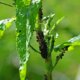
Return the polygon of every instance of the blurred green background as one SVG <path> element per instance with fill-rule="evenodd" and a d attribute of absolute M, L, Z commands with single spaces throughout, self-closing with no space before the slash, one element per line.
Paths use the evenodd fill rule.
<path fill-rule="evenodd" d="M 80 32 L 80 0 L 43 0 L 43 8 L 44 16 L 46 16 L 52 13 L 55 13 L 55 17 L 54 21 L 55 21 L 63 16 L 65 16 L 64 20 L 57 26 L 57 29 L 56 29 L 59 35 L 58 39 L 56 39 L 56 43 L 54 44 L 59 44 L 69 39 L 74 36 L 78 35 Z M 19 77 L 19 73 L 18 69 L 19 65 L 19 61 L 18 54 L 16 50 L 16 36 L 14 23 L 11 28 L 5 31 L 4 35 L 0 40 L 0 80 L 20 80 Z M 76 47 L 75 50 L 68 52 L 66 52 L 66 53 L 62 60 L 60 60 L 58 64 L 54 70 L 53 73 L 53 80 L 80 80 L 80 47 Z M 29 80 L 43 80 L 45 69 L 44 61 L 39 54 L 34 52 L 35 51 L 30 50 L 30 58 L 28 62 L 28 70 Z M 9 18 L 15 16 L 15 7 L 10 7 L 0 4 L 0 20 L 7 18 Z M 34 46 L 37 45 L 38 45 L 35 39 L 36 35 L 34 35 L 31 41 L 32 45 L 37 49 L 38 46 Z M 13 3 L 13 1 L 11 0 L 0 0 L 2 2 L 4 2 L 12 5 Z M 52 58 L 54 63 L 56 53 L 57 55 L 58 53 L 53 52 L 53 56 Z"/>

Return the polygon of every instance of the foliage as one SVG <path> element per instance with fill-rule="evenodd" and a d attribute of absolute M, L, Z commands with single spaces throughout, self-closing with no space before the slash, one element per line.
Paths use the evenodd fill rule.
<path fill-rule="evenodd" d="M 26 77 L 27 69 L 27 62 L 29 58 L 29 47 L 30 47 L 37 52 L 38 52 L 38 51 L 33 48 L 30 44 L 31 37 L 33 36 L 33 31 L 36 31 L 37 37 L 36 36 L 37 40 L 38 40 L 40 53 L 42 57 L 45 61 L 46 65 L 46 69 L 47 71 L 45 75 L 45 80 L 52 80 L 52 71 L 55 67 L 59 60 L 63 57 L 65 52 L 70 50 L 75 46 L 80 46 L 80 35 L 77 36 L 72 38 L 69 40 L 61 44 L 56 46 L 55 44 L 56 38 L 57 37 L 56 34 L 58 32 L 55 32 L 56 26 L 62 21 L 64 17 L 62 17 L 59 19 L 54 23 L 52 22 L 54 19 L 55 14 L 52 14 L 46 17 L 43 17 L 42 6 L 42 0 L 16 0 L 15 5 L 16 3 L 16 18 L 12 18 L 3 20 L 0 21 L 0 37 L 2 36 L 5 30 L 11 26 L 12 22 L 16 20 L 16 36 L 17 50 L 19 54 L 20 58 L 20 69 L 19 67 L 20 72 L 20 76 L 21 80 L 25 80 L 27 76 Z M 57 56 L 56 57 L 55 64 L 52 64 L 52 53 L 53 49 L 56 53 L 58 51 L 61 53 Z"/>
<path fill-rule="evenodd" d="M 28 64 L 26 64 L 28 60 L 29 54 L 29 50 L 28 52 L 29 48 L 29 45 L 32 34 L 35 27 L 36 19 L 38 12 L 39 6 L 40 8 L 40 2 L 42 1 L 34 1 L 36 2 L 29 0 L 25 1 L 27 0 L 22 1 L 24 0 L 19 1 L 21 0 L 16 0 L 16 20 L 17 34 L 17 45 L 18 51 L 20 55 L 20 74 L 21 80 L 25 80 L 26 74 L 26 65 Z M 34 11 L 34 15 L 33 13 Z"/>
<path fill-rule="evenodd" d="M 0 23 L 0 39 L 2 37 L 5 30 L 10 27 L 13 22 L 15 19 L 16 18 L 8 18 L 10 19 L 1 20 Z"/>

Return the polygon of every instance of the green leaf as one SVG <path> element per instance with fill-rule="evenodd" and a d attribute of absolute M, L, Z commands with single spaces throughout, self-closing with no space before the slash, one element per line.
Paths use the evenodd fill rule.
<path fill-rule="evenodd" d="M 51 30 L 50 29 L 52 28 L 51 23 L 55 15 L 56 14 L 51 14 L 51 15 L 44 17 L 43 17 L 42 21 L 44 21 L 44 22 L 43 26 L 44 25 L 43 29 L 44 27 L 43 32 L 46 37 L 47 36 L 49 32 L 50 34 Z"/>
<path fill-rule="evenodd" d="M 54 51 L 60 51 L 64 49 L 66 49 L 66 51 L 69 50 L 69 51 L 73 49 L 74 46 L 80 46 L 80 35 L 79 35 L 75 37 L 74 37 L 67 41 L 57 46 L 55 46 Z"/>
<path fill-rule="evenodd" d="M 13 18 L 5 19 L 0 21 L 0 37 L 2 37 L 4 33 L 4 31 L 12 25 L 13 21 L 15 21 L 15 17 Z"/>
<path fill-rule="evenodd" d="M 51 24 L 55 15 L 56 14 L 52 14 L 46 17 L 42 17 L 44 18 L 42 19 L 45 23 L 44 22 L 44 27 L 43 31 L 45 36 L 50 35 L 54 35 L 55 37 L 56 34 L 54 30 L 57 25 L 65 18 L 63 17 L 62 17 L 59 19 L 53 24 Z"/>
<path fill-rule="evenodd" d="M 41 20 L 45 21 L 51 19 L 52 20 L 55 15 L 56 14 L 52 14 L 50 15 L 42 18 L 44 19 Z"/>
<path fill-rule="evenodd" d="M 31 0 L 16 0 L 16 24 L 17 32 L 16 30 L 17 45 L 17 49 L 20 56 L 20 69 L 19 67 L 20 73 L 20 78 L 21 80 L 25 80 L 27 71 L 27 63 L 29 55 L 29 45 L 33 31 L 35 27 L 36 20 L 39 8 L 41 4 L 41 0 L 35 0 L 37 1 Z"/>
<path fill-rule="evenodd" d="M 26 68 L 27 64 L 26 64 L 28 60 L 29 55 L 28 48 L 29 50 L 28 46 L 29 48 L 29 43 L 31 35 L 30 28 L 32 26 L 29 25 L 29 21 L 27 17 L 28 8 L 30 4 L 30 0 L 16 0 L 16 32 L 17 44 L 17 48 L 20 58 L 20 69 L 19 67 L 20 74 L 20 78 L 21 80 L 25 80 L 26 76 Z"/>
<path fill-rule="evenodd" d="M 56 21 L 56 25 L 57 25 L 65 18 L 63 17 L 62 17 Z"/>

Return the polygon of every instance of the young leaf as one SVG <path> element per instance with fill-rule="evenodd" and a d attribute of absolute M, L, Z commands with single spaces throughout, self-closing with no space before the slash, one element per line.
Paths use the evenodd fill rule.
<path fill-rule="evenodd" d="M 5 30 L 11 26 L 13 21 L 15 21 L 15 18 L 8 18 L 10 19 L 5 19 L 0 21 L 0 37 L 2 37 L 4 33 Z"/>
<path fill-rule="evenodd" d="M 56 25 L 58 25 L 64 18 L 65 17 L 61 17 L 61 18 L 57 20 Z"/>
<path fill-rule="evenodd" d="M 52 34 L 53 34 L 54 31 L 53 30 L 55 29 L 56 25 L 57 25 L 65 18 L 63 17 L 62 17 L 56 21 L 57 22 L 53 24 L 51 28 L 49 33 Z"/>
<path fill-rule="evenodd" d="M 54 19 L 52 18 L 56 15 L 55 14 L 51 14 L 51 15 L 45 17 L 44 16 L 42 20 L 45 21 L 49 19 Z"/>
<path fill-rule="evenodd" d="M 43 22 L 43 32 L 45 37 L 47 37 L 51 32 L 51 27 L 52 29 L 51 23 L 55 15 L 56 14 L 52 14 L 50 15 L 45 17 L 44 16 L 42 20 Z"/>
<path fill-rule="evenodd" d="M 80 46 L 80 35 L 79 35 L 75 37 L 74 37 L 67 41 L 59 45 L 54 48 L 54 51 L 60 51 L 64 49 L 66 49 L 67 52 L 68 49 L 71 50 L 71 47 L 78 46 Z"/>

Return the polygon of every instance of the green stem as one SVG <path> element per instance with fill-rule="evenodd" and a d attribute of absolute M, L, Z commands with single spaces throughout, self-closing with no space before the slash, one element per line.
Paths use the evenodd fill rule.
<path fill-rule="evenodd" d="M 12 5 L 5 3 L 0 1 L 0 4 L 7 5 L 5 6 L 14 7 Z"/>
<path fill-rule="evenodd" d="M 40 54 L 41 53 L 37 50 L 30 44 L 30 48 L 34 51 Z"/>
<path fill-rule="evenodd" d="M 45 80 L 52 80 L 52 69 L 53 65 L 52 64 L 52 60 L 51 55 L 49 55 L 46 60 L 45 63 L 46 63 L 46 67 L 47 71 L 45 76 Z"/>
<path fill-rule="evenodd" d="M 43 15 L 42 8 L 42 4 L 39 10 L 38 16 L 38 20 L 39 24 L 37 31 L 37 38 L 40 46 L 39 46 L 41 53 L 42 58 L 46 59 L 45 60 L 46 68 L 47 71 L 45 75 L 45 79 L 43 80 L 52 80 L 52 66 L 53 68 L 52 61 L 51 54 L 52 53 L 48 54 L 49 52 L 48 51 L 48 47 L 46 46 L 48 46 L 44 38 L 43 31 L 41 30 L 42 24 L 42 19 Z"/>

